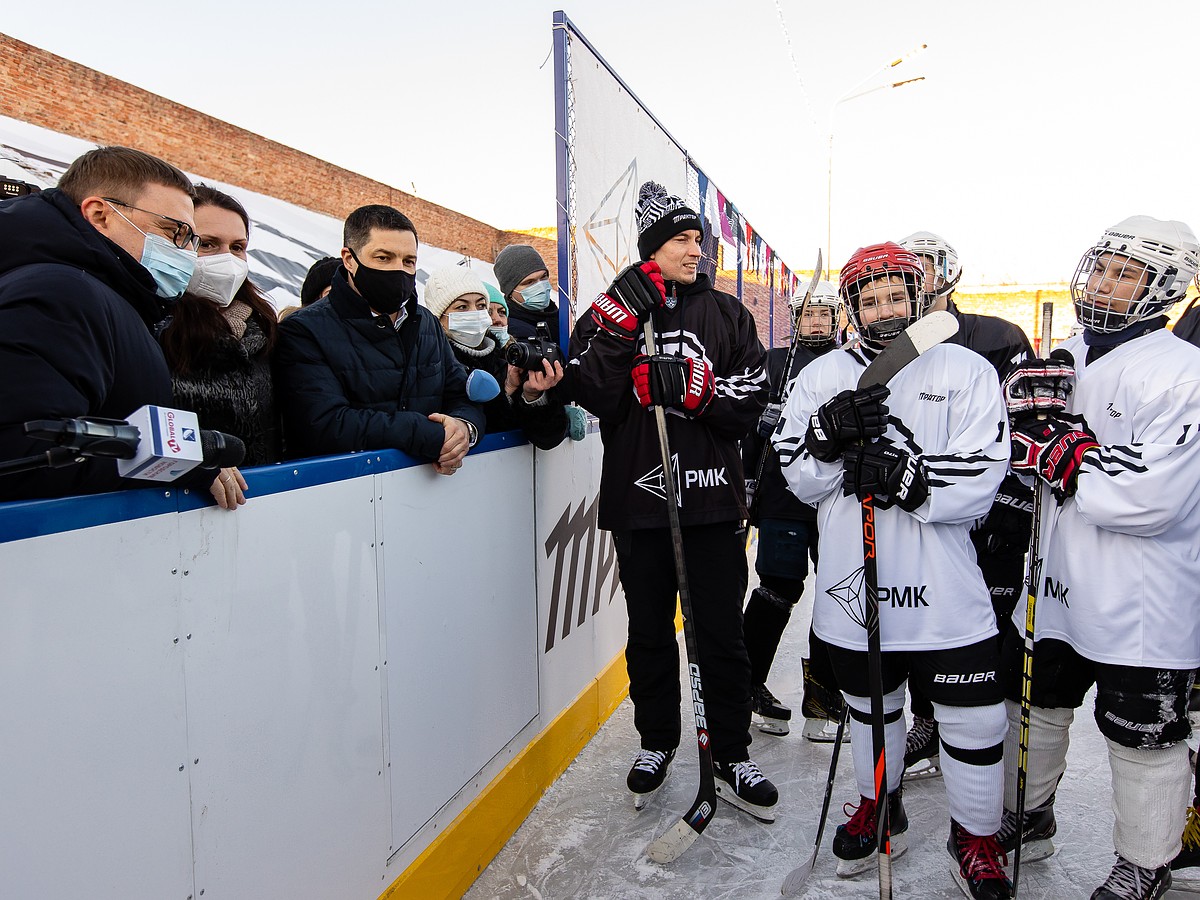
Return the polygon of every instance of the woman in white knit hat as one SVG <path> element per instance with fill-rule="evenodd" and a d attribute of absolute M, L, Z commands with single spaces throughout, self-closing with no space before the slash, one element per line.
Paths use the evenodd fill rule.
<path fill-rule="evenodd" d="M 469 370 L 482 369 L 490 373 L 502 387 L 500 395 L 484 405 L 488 432 L 494 432 L 522 428 L 530 442 L 540 449 L 550 449 L 560 443 L 567 434 L 568 423 L 562 402 L 551 390 L 563 377 L 562 363 L 543 361 L 541 370 L 535 369 L 528 372 L 508 364 L 502 349 L 488 330 L 492 324 L 487 289 L 482 280 L 467 267 L 455 265 L 438 269 L 431 274 L 424 288 L 424 303 L 439 319 L 457 359 Z"/>

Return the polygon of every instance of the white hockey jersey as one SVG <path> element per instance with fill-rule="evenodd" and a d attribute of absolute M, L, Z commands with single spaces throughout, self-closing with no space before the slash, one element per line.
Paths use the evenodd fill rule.
<path fill-rule="evenodd" d="M 1042 570 L 1036 614 L 1036 637 L 1065 640 L 1086 658 L 1103 663 L 1160 668 L 1191 669 L 1200 663 L 1200 351 L 1163 328 L 1123 344 L 1088 365 L 1082 335 L 1062 344 L 1075 357 L 1076 383 L 1067 411 L 1084 417 L 1102 447 L 1086 454 L 1079 471 L 1076 494 L 1060 505 L 1042 483 Z M 1019 629 L 1024 630 L 1025 607 L 1023 600 L 1013 617 Z"/>
<path fill-rule="evenodd" d="M 944 649 L 972 644 L 998 633 L 990 600 L 968 533 L 973 522 L 988 512 L 1009 463 L 1008 424 L 994 367 L 976 353 L 956 345 L 936 345 L 897 374 L 889 384 L 890 426 L 883 438 L 923 458 L 931 480 L 928 500 L 912 514 L 895 507 L 875 512 L 881 643 L 885 651 Z M 842 390 L 855 388 L 867 362 L 856 350 L 828 353 L 802 370 L 793 383 L 783 418 L 773 437 L 789 487 L 801 500 L 818 505 L 820 560 L 816 573 L 814 629 L 821 638 L 839 647 L 866 650 L 861 508 L 856 496 L 843 497 L 841 460 L 828 464 L 812 458 L 803 445 L 812 412 Z"/>

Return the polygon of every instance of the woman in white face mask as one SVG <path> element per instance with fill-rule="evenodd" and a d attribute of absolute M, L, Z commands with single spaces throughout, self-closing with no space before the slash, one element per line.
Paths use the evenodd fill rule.
<path fill-rule="evenodd" d="M 543 363 L 544 368 L 528 372 L 508 364 L 503 346 L 498 340 L 489 306 L 489 291 L 483 281 L 466 266 L 450 266 L 432 272 L 424 287 L 424 305 L 439 318 L 457 359 L 469 370 L 482 370 L 491 374 L 501 389 L 500 394 L 484 404 L 488 433 L 521 428 L 536 447 L 547 449 L 557 445 L 566 434 L 568 424 L 562 402 L 550 391 L 563 377 L 562 363 Z"/>
<path fill-rule="evenodd" d="M 247 251 L 250 221 L 244 207 L 235 198 L 205 185 L 197 185 L 195 205 L 196 231 L 200 239 L 196 269 L 184 295 L 172 305 L 171 317 L 159 336 L 171 372 L 176 406 L 196 412 L 202 428 L 234 434 L 247 445 L 243 468 L 269 464 L 281 459 L 279 422 L 272 391 L 270 352 L 275 339 L 276 315 L 267 298 L 248 280 Z M 246 480 L 237 468 L 222 469 L 210 489 L 220 507 L 232 510 L 245 503 Z"/>

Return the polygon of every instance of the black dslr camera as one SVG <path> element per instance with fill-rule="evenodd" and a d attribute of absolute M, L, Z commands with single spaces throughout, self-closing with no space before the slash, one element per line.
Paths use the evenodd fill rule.
<path fill-rule="evenodd" d="M 0 200 L 17 197 L 40 192 L 42 190 L 39 186 L 12 178 L 4 177 L 0 177 Z"/>
<path fill-rule="evenodd" d="M 543 360 L 549 361 L 552 366 L 556 361 L 566 366 L 566 361 L 561 349 L 554 340 L 545 322 L 538 322 L 535 327 L 536 336 L 531 338 L 517 339 L 510 343 L 505 352 L 508 363 L 524 371 L 537 370 L 541 371 Z"/>

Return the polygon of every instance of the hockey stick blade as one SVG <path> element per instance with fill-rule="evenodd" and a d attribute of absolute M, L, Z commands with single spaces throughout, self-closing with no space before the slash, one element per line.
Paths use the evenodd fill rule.
<path fill-rule="evenodd" d="M 887 345 L 864 371 L 858 382 L 858 387 L 863 388 L 878 384 L 886 384 L 902 369 L 926 351 L 955 335 L 959 327 L 957 319 L 947 311 L 936 311 L 921 317 Z"/>
<path fill-rule="evenodd" d="M 653 861 L 665 864 L 674 862 L 695 842 L 699 835 L 687 822 L 681 819 L 664 834 L 650 843 L 645 849 L 645 855 Z"/>
<path fill-rule="evenodd" d="M 796 868 L 786 876 L 781 888 L 782 896 L 792 896 L 798 894 L 814 869 L 828 815 L 833 788 L 835 782 L 839 756 L 845 733 L 848 717 L 848 710 L 844 710 L 839 723 L 832 753 L 828 777 L 814 846 L 806 862 Z"/>

